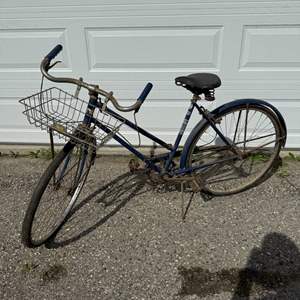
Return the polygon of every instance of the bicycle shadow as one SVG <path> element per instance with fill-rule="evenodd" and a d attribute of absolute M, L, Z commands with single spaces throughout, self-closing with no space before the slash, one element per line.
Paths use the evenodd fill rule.
<path fill-rule="evenodd" d="M 87 235 L 106 222 L 130 201 L 134 200 L 138 196 L 148 191 L 146 187 L 150 187 L 152 191 L 159 193 L 164 193 L 174 191 L 180 191 L 180 185 L 169 183 L 151 185 L 148 176 L 143 172 L 137 172 L 135 173 L 127 172 L 122 174 L 100 188 L 88 195 L 76 205 L 66 219 L 63 225 L 55 235 L 44 244 L 48 248 L 57 248 L 66 246 L 78 240 Z M 199 193 L 204 201 L 208 201 L 215 197 L 201 191 Z M 191 197 L 186 207 L 184 207 L 184 218 L 186 217 L 193 197 Z M 81 194 L 91 190 L 93 184 L 89 185 L 87 182 Z M 188 189 L 187 193 L 191 193 Z"/>
<path fill-rule="evenodd" d="M 127 172 L 122 174 L 95 191 L 88 195 L 83 199 L 73 208 L 60 229 L 45 245 L 48 248 L 57 248 L 66 246 L 80 239 L 89 234 L 97 228 L 105 223 L 113 216 L 121 210 L 129 201 L 133 201 L 136 197 L 146 192 L 147 192 L 147 179 L 145 174 L 134 174 L 130 172 Z M 87 183 L 82 193 L 83 195 L 86 191 L 90 191 L 90 185 Z"/>
<path fill-rule="evenodd" d="M 247 189 L 250 189 L 256 187 L 262 184 L 270 179 L 278 170 L 283 164 L 282 159 L 281 157 L 278 157 L 268 171 L 252 185 Z M 224 196 L 220 195 L 215 195 L 208 191 L 202 190 L 204 191 L 200 191 L 200 194 L 203 200 L 207 202 L 215 198 L 222 197 Z M 233 179 L 239 179 L 239 177 L 232 177 L 234 178 L 230 178 L 222 179 L 224 178 L 219 178 L 209 183 L 219 184 L 222 183 L 226 183 L 226 181 L 229 181 Z M 237 191 L 239 192 L 232 193 L 232 195 L 234 194 L 238 194 L 243 192 Z"/>
<path fill-rule="evenodd" d="M 160 194 L 176 191 L 180 191 L 180 186 L 173 183 L 151 181 L 143 169 L 142 169 L 133 173 L 129 171 L 120 175 L 111 181 L 107 183 L 90 194 L 83 199 L 73 208 L 58 232 L 45 243 L 46 248 L 57 248 L 66 246 L 80 239 L 89 234 L 97 228 L 105 223 L 125 206 L 129 201 L 133 201 L 139 196 L 149 191 Z M 86 191 L 90 191 L 94 184 L 87 182 L 85 185 L 81 195 Z M 128 215 L 127 218 L 131 218 L 133 216 Z"/>
<path fill-rule="evenodd" d="M 228 292 L 229 293 L 233 292 L 231 300 L 245 299 L 243 300 L 252 299 L 268 300 L 275 299 L 300 299 L 300 252 L 295 243 L 286 236 L 276 232 L 265 235 L 260 248 L 256 247 L 251 251 L 245 268 L 239 269 L 235 268 L 227 269 L 223 269 L 216 272 L 212 272 L 207 269 L 196 267 L 189 268 L 181 267 L 178 268 L 182 283 L 179 293 L 180 296 L 195 295 L 202 297 Z"/>

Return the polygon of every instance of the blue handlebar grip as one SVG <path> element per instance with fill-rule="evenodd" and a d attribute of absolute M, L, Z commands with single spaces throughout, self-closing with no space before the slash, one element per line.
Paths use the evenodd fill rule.
<path fill-rule="evenodd" d="M 56 57 L 59 53 L 60 52 L 62 51 L 63 47 L 63 46 L 59 44 L 53 48 L 45 57 L 46 58 L 50 61 L 49 62 Z"/>
<path fill-rule="evenodd" d="M 142 102 L 142 104 L 150 92 L 153 87 L 153 84 L 149 82 L 149 84 L 148 82 L 144 89 L 140 95 L 137 100 Z"/>

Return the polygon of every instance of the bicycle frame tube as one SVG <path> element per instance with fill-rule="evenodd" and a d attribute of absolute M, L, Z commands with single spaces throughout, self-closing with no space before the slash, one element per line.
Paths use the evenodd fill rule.
<path fill-rule="evenodd" d="M 84 118 L 83 123 L 85 125 L 89 126 L 91 123 L 93 119 L 93 114 L 95 109 L 96 109 L 98 101 L 98 94 L 94 92 L 90 92 L 89 95 L 90 96 L 88 104 Z"/>
<path fill-rule="evenodd" d="M 185 116 L 184 120 L 173 147 L 147 131 L 140 127 L 108 108 L 106 108 L 106 112 L 136 131 L 170 151 L 170 152 L 163 155 L 159 158 L 166 160 L 165 169 L 168 170 L 171 164 L 173 158 L 178 154 L 178 150 L 177 150 L 190 118 L 192 113 L 195 106 L 195 102 L 192 102 Z M 135 155 L 140 159 L 148 164 L 148 166 L 156 170 L 156 171 L 160 171 L 159 167 L 155 165 L 155 156 L 153 161 L 147 157 L 131 145 L 123 138 L 115 134 L 112 138 L 131 152 Z M 108 134 L 111 134 L 112 132 L 109 128 L 96 119 L 92 117 L 91 122 Z M 104 105 L 100 102 L 100 109 Z"/>
<path fill-rule="evenodd" d="M 160 171 L 160 168 L 155 165 L 149 161 L 147 161 L 146 157 L 144 154 L 137 150 L 132 146 L 125 140 L 121 137 L 116 134 L 115 134 L 111 137 L 127 149 L 140 159 L 143 161 L 148 163 L 150 167 L 154 169 L 158 172 Z M 108 127 L 104 125 L 96 119 L 94 118 L 92 121 L 94 124 L 108 134 L 110 134 L 113 132 Z"/>
<path fill-rule="evenodd" d="M 173 150 L 173 147 L 152 134 L 135 124 L 130 121 L 122 116 L 118 114 L 114 111 L 108 108 L 106 108 L 106 112 L 125 124 L 126 125 L 143 135 L 148 138 L 160 145 L 168 150 Z M 100 107 L 101 109 L 101 104 Z"/>
<path fill-rule="evenodd" d="M 198 111 L 203 117 L 206 121 L 207 120 L 218 135 L 225 144 L 230 147 L 231 151 L 236 154 L 239 155 L 239 153 L 235 148 L 233 144 L 229 142 L 219 129 L 217 127 L 214 122 L 211 118 L 210 116 L 205 110 L 202 106 L 200 108 L 196 103 L 195 105 Z"/>
<path fill-rule="evenodd" d="M 191 116 L 196 103 L 193 101 L 192 101 L 188 110 L 186 114 L 180 130 L 178 134 L 172 151 L 171 151 L 167 161 L 165 165 L 165 170 L 167 170 L 168 171 L 171 165 L 171 163 L 178 148 L 181 140 Z"/>
<path fill-rule="evenodd" d="M 88 94 L 90 95 L 88 106 L 83 120 L 83 124 L 90 126 L 90 125 L 93 120 L 93 114 L 95 109 L 97 105 L 97 99 L 98 95 L 94 93 L 92 93 Z M 78 168 L 76 176 L 77 176 L 76 181 L 80 179 L 85 162 L 87 156 L 84 149 L 84 154 L 83 158 L 80 162 L 80 164 Z M 60 181 L 63 177 L 70 161 L 70 154 L 69 153 L 65 160 L 64 165 L 60 173 L 59 178 L 57 181 Z M 85 145 L 84 148 L 86 147 Z"/>
<path fill-rule="evenodd" d="M 161 158 L 166 160 L 164 168 L 166 171 L 170 171 L 170 168 L 172 160 L 178 152 L 178 148 L 191 116 L 193 112 L 194 108 L 198 106 L 195 101 L 192 101 L 183 121 L 181 128 L 176 138 L 174 146 L 169 145 L 155 136 L 110 109 L 106 107 L 106 112 L 125 124 L 129 127 L 140 133 L 144 136 L 156 142 L 165 148 L 171 152 L 162 155 Z M 158 172 L 162 171 L 155 163 L 155 157 L 153 161 L 147 157 L 142 153 L 135 148 L 124 139 L 116 134 L 111 137 L 140 159 L 145 162 L 152 169 Z M 182 168 L 175 171 L 173 175 L 183 175 L 200 169 L 204 169 L 212 165 L 217 164 L 224 161 L 236 159 L 238 157 L 234 156 L 222 160 L 193 167 L 187 168 Z M 103 124 L 95 118 L 91 118 L 90 121 L 98 127 L 108 134 L 112 134 L 112 130 Z M 227 141 L 224 136 L 220 133 L 221 136 Z M 211 119 L 207 121 L 212 122 Z M 102 103 L 100 103 L 101 108 Z M 219 131 L 217 128 L 217 133 Z"/>
<path fill-rule="evenodd" d="M 234 157 L 230 157 L 222 159 L 209 163 L 204 164 L 197 166 L 186 168 L 181 168 L 175 171 L 174 174 L 177 175 L 183 175 L 187 173 L 191 173 L 198 170 L 204 169 L 213 165 L 220 164 L 220 163 L 229 161 L 237 159 L 237 156 L 232 156 Z"/>

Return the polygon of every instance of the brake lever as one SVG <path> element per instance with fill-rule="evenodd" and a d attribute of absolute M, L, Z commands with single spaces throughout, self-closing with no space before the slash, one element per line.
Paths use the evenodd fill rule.
<path fill-rule="evenodd" d="M 59 63 L 62 63 L 62 61 L 58 61 L 54 62 L 52 65 L 48 65 L 46 68 L 47 72 L 48 71 L 53 68 L 53 67 Z"/>

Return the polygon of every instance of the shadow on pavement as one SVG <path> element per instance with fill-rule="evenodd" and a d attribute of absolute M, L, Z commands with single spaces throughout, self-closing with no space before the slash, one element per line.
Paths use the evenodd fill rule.
<path fill-rule="evenodd" d="M 128 172 L 119 176 L 107 184 L 90 194 L 74 207 L 62 227 L 55 236 L 50 239 L 45 245 L 48 248 L 55 248 L 62 247 L 74 242 L 87 235 L 103 224 L 108 220 L 130 201 L 131 201 L 137 196 L 146 192 L 146 176 L 143 174 L 135 174 Z"/>
<path fill-rule="evenodd" d="M 262 244 L 260 248 L 254 248 L 251 252 L 246 267 L 239 272 L 239 279 L 232 300 L 241 299 L 249 299 L 250 295 L 252 291 L 257 292 L 266 290 L 272 292 L 272 297 L 276 297 L 278 299 L 291 299 L 291 296 L 284 295 L 286 291 L 279 291 L 289 286 L 294 287 L 298 287 L 298 296 L 294 295 L 294 299 L 300 299 L 300 252 L 296 245 L 285 235 L 278 233 L 270 233 L 264 237 Z M 266 296 L 259 299 L 270 299 L 270 296 Z"/>
<path fill-rule="evenodd" d="M 179 189 L 178 185 L 171 183 L 162 183 L 149 180 L 149 177 L 142 168 L 140 171 L 131 172 L 127 172 L 117 177 L 113 180 L 90 194 L 74 207 L 62 226 L 58 232 L 44 244 L 48 248 L 54 248 L 63 247 L 78 240 L 87 235 L 106 222 L 130 201 L 134 200 L 138 196 L 145 193 L 150 190 L 160 194 L 171 192 Z M 127 215 L 127 219 L 133 216 Z M 186 212 L 187 214 L 188 207 L 186 207 Z M 89 191 L 89 187 L 85 188 Z M 81 194 L 84 194 L 84 189 Z"/>
<path fill-rule="evenodd" d="M 246 267 L 242 269 L 233 268 L 229 269 L 224 269 L 217 272 L 210 272 L 209 270 L 197 267 L 189 268 L 180 267 L 179 272 L 182 283 L 179 295 L 183 296 L 192 295 L 196 295 L 200 297 L 228 292 L 233 292 L 232 300 L 243 299 L 249 299 L 253 297 L 257 299 L 300 299 L 300 252 L 296 245 L 289 238 L 282 234 L 276 233 L 270 233 L 264 237 L 260 248 L 254 248 L 250 253 Z"/>

